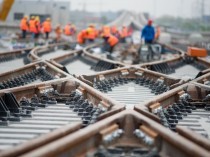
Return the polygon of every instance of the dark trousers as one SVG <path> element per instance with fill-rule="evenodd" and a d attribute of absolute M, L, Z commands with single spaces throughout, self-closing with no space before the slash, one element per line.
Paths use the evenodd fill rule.
<path fill-rule="evenodd" d="M 152 44 L 153 42 L 153 40 L 145 40 L 145 44 Z"/>
<path fill-rule="evenodd" d="M 27 34 L 26 30 L 22 30 L 22 38 L 25 39 L 26 37 L 26 32 Z"/>
<path fill-rule="evenodd" d="M 121 38 L 121 43 L 126 43 L 126 38 Z"/>
<path fill-rule="evenodd" d="M 35 38 L 37 39 L 39 37 L 39 33 L 35 33 Z"/>
<path fill-rule="evenodd" d="M 109 44 L 105 44 L 104 47 L 104 51 L 106 51 L 110 53 L 111 54 L 113 52 L 114 46 L 110 46 Z"/>
<path fill-rule="evenodd" d="M 45 32 L 46 38 L 47 40 L 49 37 L 49 32 Z"/>
<path fill-rule="evenodd" d="M 94 41 L 94 39 L 88 39 L 88 43 L 93 43 Z"/>

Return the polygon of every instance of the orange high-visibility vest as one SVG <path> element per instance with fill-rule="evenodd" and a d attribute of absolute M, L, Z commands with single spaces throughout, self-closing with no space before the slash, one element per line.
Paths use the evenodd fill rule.
<path fill-rule="evenodd" d="M 110 27 L 106 26 L 104 26 L 102 32 L 102 37 L 108 37 L 110 34 Z"/>
<path fill-rule="evenodd" d="M 89 27 L 87 30 L 87 39 L 95 39 L 95 37 L 96 37 L 94 28 Z"/>
<path fill-rule="evenodd" d="M 36 26 L 38 34 L 41 30 L 41 25 L 39 21 L 36 21 Z"/>
<path fill-rule="evenodd" d="M 64 34 L 69 36 L 70 34 L 71 36 L 71 26 L 67 24 L 64 29 Z"/>
<path fill-rule="evenodd" d="M 112 26 L 111 28 L 111 32 L 112 34 L 116 34 L 117 32 L 117 27 L 116 26 Z"/>
<path fill-rule="evenodd" d="M 43 22 L 43 30 L 46 34 L 46 32 L 51 32 L 51 25 L 50 21 L 47 21 Z"/>
<path fill-rule="evenodd" d="M 128 31 L 126 27 L 123 27 L 121 34 L 121 38 L 124 38 L 128 36 Z"/>
<path fill-rule="evenodd" d="M 119 41 L 118 38 L 113 35 L 110 35 L 110 36 L 108 40 L 109 45 L 112 46 L 116 45 L 118 42 Z"/>
<path fill-rule="evenodd" d="M 20 25 L 20 29 L 23 30 L 27 31 L 28 30 L 29 30 L 27 19 L 23 18 L 21 21 Z"/>
<path fill-rule="evenodd" d="M 86 38 L 87 32 L 88 31 L 84 30 L 80 32 L 79 33 L 77 36 L 77 41 L 79 44 L 83 44 Z"/>
<path fill-rule="evenodd" d="M 35 20 L 30 20 L 29 22 L 29 26 L 30 32 L 35 33 L 37 33 L 36 22 Z"/>

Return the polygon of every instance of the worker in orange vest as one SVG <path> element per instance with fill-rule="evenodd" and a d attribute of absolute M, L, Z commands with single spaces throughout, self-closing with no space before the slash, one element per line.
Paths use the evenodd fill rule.
<path fill-rule="evenodd" d="M 29 29 L 33 39 L 34 37 L 35 39 L 35 34 L 37 33 L 36 22 L 35 18 L 36 17 L 32 16 L 29 22 Z"/>
<path fill-rule="evenodd" d="M 90 27 L 87 28 L 87 38 L 89 43 L 95 42 L 94 41 L 96 37 L 96 34 L 94 26 L 92 24 L 88 26 Z"/>
<path fill-rule="evenodd" d="M 42 27 L 43 27 L 43 31 L 46 35 L 46 39 L 48 39 L 49 35 L 49 34 L 51 31 L 51 20 L 52 19 L 48 18 L 43 22 Z"/>
<path fill-rule="evenodd" d="M 36 27 L 35 38 L 38 38 L 41 30 L 41 26 L 39 16 L 36 16 L 35 21 Z"/>
<path fill-rule="evenodd" d="M 108 26 L 103 26 L 101 35 L 102 37 L 102 39 L 103 37 L 105 41 L 110 35 L 111 33 L 110 27 Z"/>
<path fill-rule="evenodd" d="M 28 32 L 29 28 L 28 17 L 26 16 L 24 16 L 21 21 L 20 26 L 20 28 L 22 32 L 22 37 L 23 39 L 26 38 L 27 30 Z"/>
<path fill-rule="evenodd" d="M 161 30 L 159 26 L 156 26 L 155 36 L 155 40 L 159 40 L 160 34 L 161 34 Z"/>
<path fill-rule="evenodd" d="M 71 24 L 69 23 L 65 26 L 64 30 L 64 34 L 67 36 L 68 36 L 72 35 L 71 28 Z"/>
<path fill-rule="evenodd" d="M 117 27 L 116 26 L 112 26 L 111 29 L 112 36 L 113 35 L 115 35 L 117 31 Z"/>
<path fill-rule="evenodd" d="M 77 36 L 77 42 L 80 44 L 85 44 L 86 39 L 87 35 L 87 30 L 83 30 L 79 32 Z"/>
<path fill-rule="evenodd" d="M 121 34 L 121 42 L 124 43 L 126 42 L 126 38 L 128 35 L 128 30 L 126 26 L 123 26 L 120 34 Z"/>
<path fill-rule="evenodd" d="M 58 24 L 55 29 L 56 37 L 56 42 L 60 42 L 61 38 L 62 30 L 60 25 Z"/>
<path fill-rule="evenodd" d="M 104 44 L 105 51 L 107 51 L 111 53 L 112 53 L 112 52 L 114 48 L 117 44 L 119 41 L 119 39 L 113 35 L 111 34 L 109 34 L 105 40 L 105 46 Z"/>
<path fill-rule="evenodd" d="M 111 34 L 113 35 L 119 39 L 120 39 L 120 34 L 116 26 L 112 26 L 111 29 Z"/>

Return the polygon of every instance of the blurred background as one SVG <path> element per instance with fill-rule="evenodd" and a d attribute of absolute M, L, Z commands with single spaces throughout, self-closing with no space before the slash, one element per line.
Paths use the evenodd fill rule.
<path fill-rule="evenodd" d="M 125 25 L 131 25 L 140 31 L 146 23 L 148 19 L 152 19 L 154 21 L 154 25 L 157 25 L 161 27 L 162 32 L 170 34 L 170 41 L 195 44 L 203 45 L 208 48 L 208 42 L 210 38 L 210 0 L 148 0 L 150 1 L 142 0 L 68 0 L 12 0 L 13 4 L 10 9 L 6 9 L 7 15 L 4 21 L 0 21 L 0 34 L 10 34 L 19 31 L 19 24 L 21 19 L 26 15 L 30 17 L 33 16 L 39 16 L 42 23 L 49 16 L 52 20 L 52 26 L 54 27 L 59 24 L 64 27 L 69 22 L 75 24 L 78 30 L 86 28 L 90 23 L 94 23 L 99 28 L 104 25 L 113 24 L 120 26 Z M 3 0 L 0 0 L 1 6 L 1 10 L 3 10 L 2 6 Z M 6 0 L 9 6 L 10 0 Z M 169 40 L 167 37 L 165 40 Z"/>

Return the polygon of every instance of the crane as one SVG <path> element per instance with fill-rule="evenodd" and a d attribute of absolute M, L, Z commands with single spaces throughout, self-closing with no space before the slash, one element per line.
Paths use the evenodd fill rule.
<path fill-rule="evenodd" d="M 2 4 L 1 2 L 0 11 L 0 21 L 5 21 L 12 6 L 14 2 L 14 0 L 3 0 Z"/>

